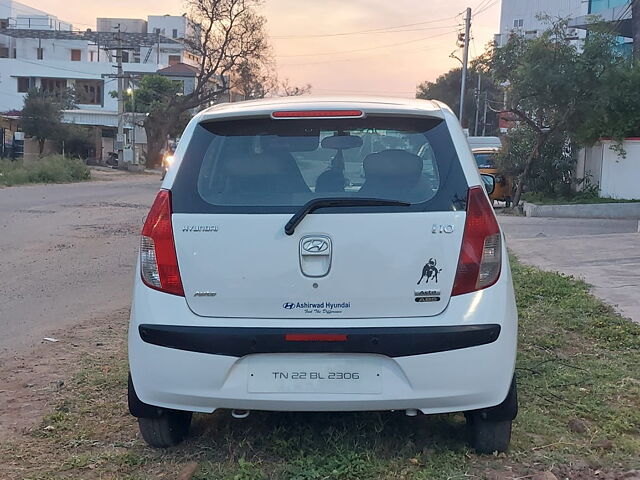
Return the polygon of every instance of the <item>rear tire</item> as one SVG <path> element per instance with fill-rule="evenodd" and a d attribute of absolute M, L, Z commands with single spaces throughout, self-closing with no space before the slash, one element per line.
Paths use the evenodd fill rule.
<path fill-rule="evenodd" d="M 512 420 L 492 421 L 481 418 L 481 414 L 473 413 L 467 417 L 467 421 L 470 428 L 471 438 L 471 444 L 478 454 L 491 454 L 494 452 L 505 452 L 509 449 L 512 427 Z"/>
<path fill-rule="evenodd" d="M 155 418 L 138 418 L 139 429 L 145 441 L 149 446 L 157 448 L 166 448 L 174 446 L 180 443 L 185 439 L 189 432 L 191 423 L 192 413 L 188 412 L 171 410 L 163 410 L 161 414 Z"/>

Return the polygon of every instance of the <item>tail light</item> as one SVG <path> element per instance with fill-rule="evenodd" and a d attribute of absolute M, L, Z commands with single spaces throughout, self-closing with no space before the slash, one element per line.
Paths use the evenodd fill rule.
<path fill-rule="evenodd" d="M 151 288 L 167 293 L 184 296 L 184 292 L 178 265 L 171 219 L 171 195 L 169 190 L 161 190 L 158 194 L 147 217 L 142 231 L 140 252 L 141 276 L 144 283 Z"/>
<path fill-rule="evenodd" d="M 452 296 L 461 295 L 486 288 L 495 284 L 500 276 L 502 257 L 501 235 L 498 223 L 493 209 L 489 203 L 481 186 L 470 187 L 468 194 L 467 213 L 460 256 L 455 279 Z"/>

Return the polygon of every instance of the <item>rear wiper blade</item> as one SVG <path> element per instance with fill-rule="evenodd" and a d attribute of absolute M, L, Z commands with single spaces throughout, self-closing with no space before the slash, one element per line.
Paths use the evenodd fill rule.
<path fill-rule="evenodd" d="M 373 198 L 358 198 L 337 197 L 333 198 L 317 198 L 308 202 L 299 209 L 286 224 L 284 228 L 285 233 L 290 237 L 295 232 L 295 228 L 299 225 L 306 215 L 320 208 L 335 207 L 370 206 L 410 206 L 410 203 L 401 201 Z"/>

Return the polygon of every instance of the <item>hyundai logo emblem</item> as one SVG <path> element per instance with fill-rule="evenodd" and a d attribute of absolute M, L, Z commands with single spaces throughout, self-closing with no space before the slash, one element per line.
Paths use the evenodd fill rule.
<path fill-rule="evenodd" d="M 329 246 L 329 242 L 324 239 L 310 239 L 303 242 L 302 247 L 304 251 L 311 253 L 320 253 L 328 250 Z"/>
<path fill-rule="evenodd" d="M 293 309 L 295 305 L 295 304 L 291 302 L 287 302 L 283 304 L 283 308 L 288 309 Z"/>

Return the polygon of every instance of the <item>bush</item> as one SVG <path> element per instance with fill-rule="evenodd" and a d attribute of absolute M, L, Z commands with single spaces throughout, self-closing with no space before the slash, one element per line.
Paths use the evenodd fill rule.
<path fill-rule="evenodd" d="M 30 164 L 26 164 L 21 160 L 13 161 L 6 159 L 0 159 L 0 185 L 9 186 L 30 183 L 62 183 L 82 181 L 90 179 L 90 171 L 84 163 L 79 159 L 69 158 L 59 155 L 53 155 L 41 159 Z"/>

